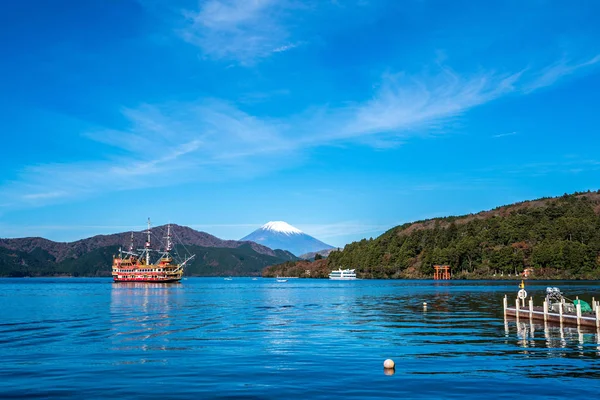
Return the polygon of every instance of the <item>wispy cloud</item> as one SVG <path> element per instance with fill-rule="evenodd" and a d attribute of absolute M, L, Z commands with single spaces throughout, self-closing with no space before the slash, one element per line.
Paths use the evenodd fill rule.
<path fill-rule="evenodd" d="M 515 131 L 511 132 L 510 132 L 498 134 L 492 135 L 492 138 L 500 138 L 504 137 L 513 136 L 519 134 Z"/>
<path fill-rule="evenodd" d="M 288 44 L 280 46 L 274 49 L 273 50 L 274 53 L 279 53 L 287 51 L 297 47 L 301 44 L 297 43 L 290 43 L 292 44 Z"/>
<path fill-rule="evenodd" d="M 187 10 L 183 12 L 187 22 L 186 26 L 179 31 L 180 35 L 188 42 L 201 48 L 205 55 L 214 59 L 234 60 L 246 65 L 252 64 L 274 53 L 279 53 L 290 50 L 298 45 L 288 42 L 291 35 L 282 20 L 285 16 L 286 10 L 292 5 L 287 1 L 265 0 L 209 0 L 201 5 L 199 11 Z"/>
<path fill-rule="evenodd" d="M 383 78 L 379 89 L 373 97 L 364 103 L 349 107 L 342 112 L 349 114 L 347 124 L 338 136 L 343 137 L 350 137 L 389 132 L 403 131 L 417 127 L 431 126 L 447 118 L 457 116 L 474 107 L 490 101 L 515 90 L 515 85 L 521 77 L 521 72 L 503 75 L 485 73 L 463 77 L 445 67 L 439 75 L 422 77 L 418 79 L 404 74 L 387 74 Z"/>
<path fill-rule="evenodd" d="M 600 160 L 591 159 L 568 156 L 564 156 L 563 158 L 546 161 L 530 162 L 515 164 L 499 165 L 487 167 L 474 172 L 483 172 L 489 177 L 497 176 L 499 178 L 503 178 L 509 175 L 513 175 L 535 177 L 550 175 L 588 173 L 600 170 Z"/>
<path fill-rule="evenodd" d="M 23 196 L 24 199 L 29 200 L 50 199 L 59 198 L 68 195 L 68 193 L 64 191 L 49 191 L 51 192 L 30 193 Z"/>
<path fill-rule="evenodd" d="M 600 62 L 600 54 L 583 61 L 579 60 L 572 60 L 565 57 L 558 61 L 542 69 L 532 81 L 528 82 L 523 88 L 523 93 L 530 93 L 536 90 L 553 85 L 555 83 L 560 79 L 579 71 L 589 69 L 586 67 L 592 67 Z"/>
<path fill-rule="evenodd" d="M 0 185 L 5 202 L 21 205 L 35 205 L 101 192 L 159 186 L 193 180 L 199 181 L 246 177 L 300 164 L 309 156 L 311 148 L 352 142 L 380 149 L 398 146 L 416 136 L 443 128 L 451 120 L 464 114 L 473 108 L 504 96 L 524 94 L 548 75 L 549 68 L 501 74 L 493 72 L 472 74 L 461 74 L 443 67 L 437 75 L 410 76 L 402 73 L 384 75 L 372 95 L 366 99 L 337 105 L 313 106 L 299 113 L 277 118 L 249 114 L 236 105 L 219 99 L 204 99 L 192 102 L 146 105 L 121 111 L 130 124 L 126 129 L 99 129 L 85 134 L 89 138 L 117 148 L 120 155 L 105 159 L 79 163 L 35 165 L 22 170 L 17 180 Z M 562 69 L 564 75 L 572 75 L 579 68 L 588 67 L 596 63 L 593 59 Z M 243 20 L 247 12 L 227 17 L 232 21 Z M 553 68 L 553 82 L 557 82 L 561 75 Z M 219 21 L 227 16 L 218 17 L 218 9 L 212 17 Z M 263 2 L 254 2 L 252 6 L 260 8 Z M 495 137 L 516 134 L 512 132 Z"/>

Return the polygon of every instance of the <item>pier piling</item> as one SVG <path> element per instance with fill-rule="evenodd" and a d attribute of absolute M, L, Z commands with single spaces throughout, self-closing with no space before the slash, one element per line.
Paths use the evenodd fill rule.
<path fill-rule="evenodd" d="M 564 299 L 563 302 L 559 303 L 559 314 L 560 324 L 562 328 L 563 322 L 563 309 Z"/>
<path fill-rule="evenodd" d="M 563 302 L 551 303 L 546 297 L 540 306 L 535 306 L 532 296 L 528 298 L 528 306 L 523 306 L 522 297 L 517 297 L 513 306 L 508 306 L 508 297 L 505 295 L 503 299 L 503 308 L 505 323 L 505 329 L 507 324 L 507 317 L 515 317 L 517 323 L 521 322 L 519 318 L 525 318 L 529 317 L 530 324 L 533 324 L 533 320 L 543 320 L 545 324 L 549 322 L 553 322 L 560 323 L 561 327 L 566 324 L 575 325 L 579 327 L 594 327 L 600 332 L 600 302 L 596 300 L 592 300 L 592 308 L 591 312 L 584 312 L 579 298 L 573 301 L 574 304 Z"/>

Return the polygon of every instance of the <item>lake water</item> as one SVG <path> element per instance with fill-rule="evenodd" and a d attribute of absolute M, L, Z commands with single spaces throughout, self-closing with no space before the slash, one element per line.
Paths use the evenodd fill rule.
<path fill-rule="evenodd" d="M 518 282 L 457 282 L 359 280 L 351 282 L 294 279 L 278 284 L 275 279 L 223 278 L 190 278 L 179 284 L 114 284 L 108 279 L 67 279 L 0 279 L 0 397 L 158 398 L 481 398 L 485 396 L 512 399 L 521 394 L 528 399 L 569 398 L 597 398 L 600 390 L 600 340 L 596 332 L 521 322 L 503 320 L 502 295 L 516 296 Z M 600 282 L 528 282 L 528 292 L 540 301 L 547 285 L 558 286 L 569 298 L 600 299 Z M 385 375 L 382 363 L 388 357 L 396 361 L 395 374 Z M 421 303 L 429 303 L 425 312 Z"/>

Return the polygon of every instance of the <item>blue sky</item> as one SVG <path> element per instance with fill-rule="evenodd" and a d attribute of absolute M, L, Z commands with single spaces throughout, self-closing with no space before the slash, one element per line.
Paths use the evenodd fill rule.
<path fill-rule="evenodd" d="M 3 155 L 0 160 L 0 237 L 41 236 L 62 242 L 98 234 L 142 228 L 149 215 L 156 225 L 174 221 L 228 239 L 238 239 L 269 220 L 283 220 L 335 246 L 379 234 L 397 224 L 430 217 L 470 213 L 522 200 L 600 188 L 600 23 L 600 3 L 592 1 L 451 1 L 316 0 L 174 1 L 143 0 L 21 1 L 0 4 L 0 125 Z"/>

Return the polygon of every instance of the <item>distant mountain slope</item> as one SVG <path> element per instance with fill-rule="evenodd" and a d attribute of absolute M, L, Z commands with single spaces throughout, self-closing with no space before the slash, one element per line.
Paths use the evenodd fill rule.
<path fill-rule="evenodd" d="M 282 221 L 271 221 L 261 227 L 240 240 L 245 241 L 250 241 L 258 243 L 273 249 L 281 249 L 286 250 L 296 255 L 327 249 L 332 249 L 333 246 L 328 245 L 292 226 Z"/>
<path fill-rule="evenodd" d="M 37 276 L 60 275 L 89 276 L 109 276 L 111 271 L 112 256 L 118 252 L 119 247 L 127 248 L 130 241 L 130 232 L 108 235 L 100 235 L 70 243 L 55 242 L 41 238 L 0 239 L 0 276 Z M 269 264 L 297 259 L 293 254 L 280 250 L 273 250 L 257 243 L 228 240 L 222 240 L 204 232 L 199 232 L 185 226 L 171 225 L 173 235 L 179 243 L 178 248 L 182 251 L 184 246 L 192 253 L 196 251 L 196 258 L 187 268 L 186 275 L 233 275 L 242 274 L 259 275 L 262 268 Z M 163 242 L 166 226 L 152 228 L 152 240 L 155 247 L 159 247 Z M 145 240 L 144 232 L 135 232 L 134 237 L 134 247 L 141 248 Z"/>
<path fill-rule="evenodd" d="M 319 251 L 306 253 L 299 256 L 298 258 L 305 260 L 309 260 L 314 259 L 317 254 L 318 254 L 324 258 L 328 257 L 329 254 L 333 251 L 338 250 L 335 248 L 331 248 L 329 249 L 321 250 Z"/>
<path fill-rule="evenodd" d="M 462 277 L 467 278 L 505 276 L 521 273 L 525 268 L 533 268 L 534 276 L 553 278 L 600 278 L 600 191 L 566 195 L 556 198 L 546 198 L 499 207 L 493 210 L 456 217 L 437 218 L 405 224 L 391 229 L 375 239 L 357 242 L 347 245 L 342 252 L 333 251 L 327 259 L 330 267 L 341 266 L 356 269 L 360 277 L 432 277 L 434 264 L 450 264 L 455 278 Z"/>

